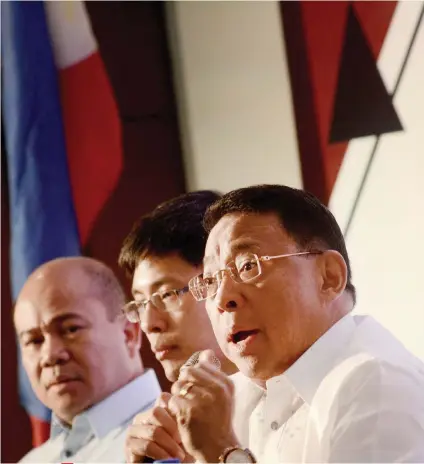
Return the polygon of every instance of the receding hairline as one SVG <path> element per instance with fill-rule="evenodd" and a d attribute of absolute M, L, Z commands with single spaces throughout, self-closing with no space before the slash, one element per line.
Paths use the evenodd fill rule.
<path fill-rule="evenodd" d="M 80 272 L 93 282 L 93 290 L 97 297 L 105 304 L 106 312 L 110 317 L 114 317 L 119 314 L 120 310 L 125 302 L 125 293 L 118 279 L 111 268 L 101 261 L 87 257 L 62 257 L 45 263 L 38 267 L 28 278 L 18 296 L 13 312 L 15 312 L 19 302 L 26 293 L 37 281 L 49 279 L 49 276 L 65 275 L 74 272 Z"/>
<path fill-rule="evenodd" d="M 259 212 L 261 211 L 231 211 L 220 217 L 220 219 L 215 224 L 209 232 L 209 236 L 215 228 L 224 220 L 232 217 L 236 220 L 241 220 L 247 217 L 253 217 L 262 218 L 268 216 L 276 220 L 274 225 L 269 223 L 256 226 L 259 228 L 269 228 L 270 225 L 286 234 L 287 238 L 292 239 L 295 244 L 299 245 L 296 240 L 296 237 L 289 233 L 285 227 L 281 218 L 277 212 L 271 211 Z M 243 236 L 231 241 L 231 249 L 232 253 L 237 253 L 255 249 L 255 248 L 259 250 L 259 245 L 258 238 L 253 238 L 246 230 Z M 206 249 L 203 261 L 204 268 L 210 261 L 213 261 L 213 257 L 206 255 Z M 218 244 L 216 248 L 219 248 Z"/>

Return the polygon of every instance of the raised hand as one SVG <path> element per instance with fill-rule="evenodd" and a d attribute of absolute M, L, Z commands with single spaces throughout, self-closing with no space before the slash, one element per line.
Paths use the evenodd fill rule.
<path fill-rule="evenodd" d="M 182 369 L 178 381 L 174 383 L 171 390 L 173 395 L 169 400 L 168 405 L 169 411 L 176 417 L 180 437 L 185 450 L 199 462 L 218 462 L 219 458 L 225 449 L 239 445 L 232 427 L 234 385 L 227 375 L 219 371 L 212 361 L 213 351 L 207 350 L 200 355 L 199 363 L 194 366 Z"/>
<path fill-rule="evenodd" d="M 168 409 L 168 403 L 171 396 L 169 393 L 162 393 L 156 402 L 155 406 L 151 409 L 135 416 L 133 423 L 128 429 L 125 447 L 126 460 L 131 463 L 138 462 L 143 462 L 146 456 L 157 460 L 169 458 L 178 458 L 182 462 L 190 462 L 191 457 L 187 455 L 181 444 L 181 438 L 178 429 L 176 419 L 170 413 Z"/>

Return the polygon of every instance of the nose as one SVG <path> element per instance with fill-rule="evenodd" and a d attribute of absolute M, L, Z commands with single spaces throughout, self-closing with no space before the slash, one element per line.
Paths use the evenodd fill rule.
<path fill-rule="evenodd" d="M 66 345 L 60 336 L 52 335 L 47 335 L 44 340 L 41 352 L 41 367 L 52 367 L 58 364 L 63 364 L 67 362 L 70 358 L 70 354 L 68 350 Z"/>
<path fill-rule="evenodd" d="M 221 278 L 220 286 L 217 293 L 213 299 L 213 302 L 220 312 L 232 312 L 238 309 L 242 306 L 243 297 L 240 291 L 240 284 L 234 281 L 228 272 L 223 272 Z"/>
<path fill-rule="evenodd" d="M 142 329 L 146 334 L 153 333 L 161 333 L 166 331 L 168 323 L 167 324 L 168 313 L 165 312 L 158 309 L 149 301 L 141 317 L 140 325 Z"/>

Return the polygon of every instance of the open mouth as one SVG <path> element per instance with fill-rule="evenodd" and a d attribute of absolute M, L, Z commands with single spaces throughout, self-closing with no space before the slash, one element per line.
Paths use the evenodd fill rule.
<path fill-rule="evenodd" d="M 240 331 L 235 333 L 230 336 L 230 341 L 233 343 L 237 344 L 245 340 L 251 336 L 255 335 L 260 331 L 256 329 L 254 330 L 250 330 Z"/>

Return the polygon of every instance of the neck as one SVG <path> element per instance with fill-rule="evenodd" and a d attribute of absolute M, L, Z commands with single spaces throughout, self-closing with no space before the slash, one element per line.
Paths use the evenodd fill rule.
<path fill-rule="evenodd" d="M 72 424 L 75 417 L 91 408 L 102 401 L 115 392 L 119 390 L 129 383 L 131 382 L 144 373 L 144 367 L 142 363 L 137 363 L 134 364 L 133 368 L 124 379 L 124 380 L 117 384 L 115 388 L 106 395 L 100 398 L 96 403 L 91 405 L 75 414 L 71 416 L 67 416 L 60 413 L 55 413 L 58 419 L 65 425 L 72 428 Z"/>
<path fill-rule="evenodd" d="M 235 373 L 239 370 L 238 369 L 235 364 L 230 361 L 229 359 L 224 356 L 220 359 L 221 363 L 221 371 L 228 375 L 230 375 Z"/>
<path fill-rule="evenodd" d="M 267 389 L 266 382 L 272 378 L 276 377 L 281 375 L 295 363 L 296 363 L 299 358 L 333 326 L 341 319 L 348 314 L 351 310 L 348 305 L 343 301 L 340 305 L 336 306 L 331 316 L 319 326 L 320 325 L 316 325 L 316 330 L 313 335 L 303 349 L 280 370 L 273 375 L 268 378 L 264 379 L 250 379 L 260 387 L 265 390 Z"/>
<path fill-rule="evenodd" d="M 129 383 L 134 380 L 145 372 L 144 366 L 142 362 L 140 361 L 141 362 L 137 362 L 134 366 L 134 368 L 128 380 L 125 384 L 121 385 L 123 386 Z"/>

